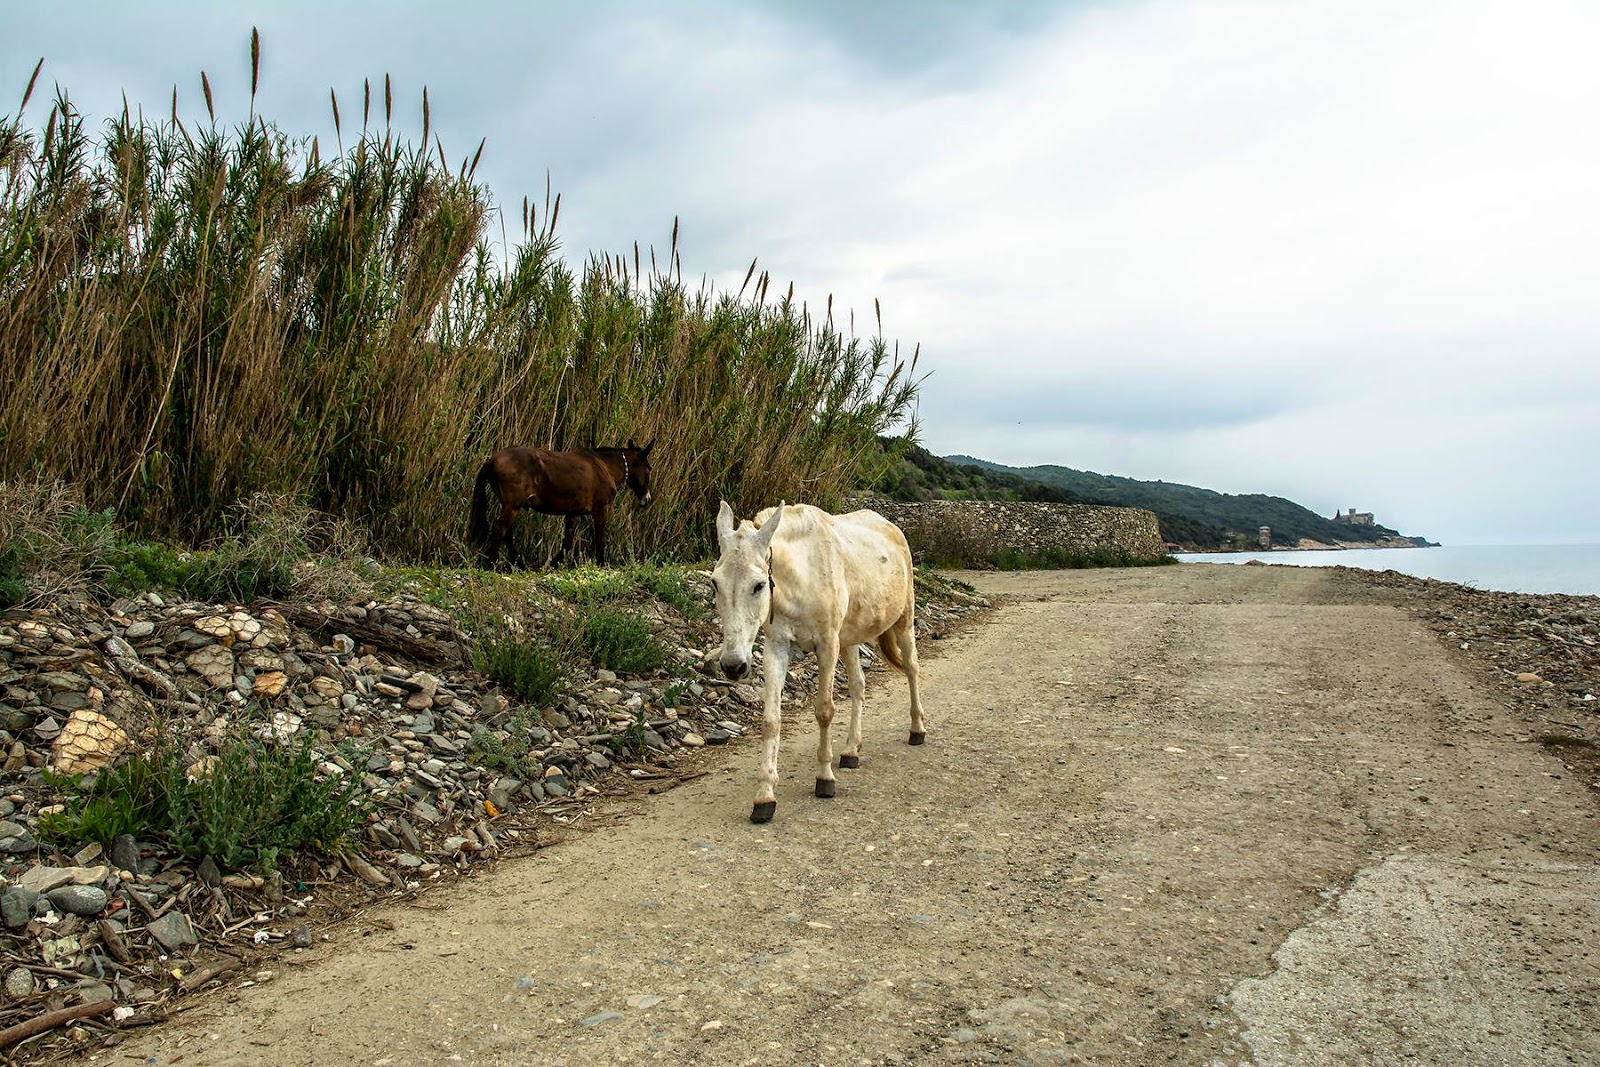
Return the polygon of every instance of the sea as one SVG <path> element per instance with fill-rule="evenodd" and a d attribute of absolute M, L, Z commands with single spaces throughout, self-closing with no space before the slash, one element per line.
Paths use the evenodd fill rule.
<path fill-rule="evenodd" d="M 1510 592 L 1600 595 L 1600 544 L 1566 544 L 1558 545 L 1468 545 L 1402 549 L 1297 550 L 1175 554 L 1180 561 L 1242 564 L 1252 560 L 1299 566 L 1341 566 L 1374 570 L 1392 570 L 1415 576 L 1447 581 L 1482 589 Z"/>

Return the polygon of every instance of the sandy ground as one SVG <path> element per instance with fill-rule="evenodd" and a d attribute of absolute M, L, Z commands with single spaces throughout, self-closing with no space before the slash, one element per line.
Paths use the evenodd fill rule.
<path fill-rule="evenodd" d="M 1161 569 L 973 576 L 984 591 L 1009 595 L 990 621 L 924 651 L 928 745 L 907 747 L 904 682 L 876 674 L 861 769 L 841 772 L 837 800 L 812 799 L 814 726 L 795 717 L 786 733 L 777 821 L 762 827 L 747 822 L 757 751 L 748 739 L 712 775 L 644 803 L 635 816 L 344 929 L 267 984 L 211 995 L 177 1020 L 86 1060 L 206 1065 L 663 1064 L 1543 1064 L 1600 1063 L 1600 806 L 1436 640 L 1407 616 L 1314 569 L 1188 565 Z"/>

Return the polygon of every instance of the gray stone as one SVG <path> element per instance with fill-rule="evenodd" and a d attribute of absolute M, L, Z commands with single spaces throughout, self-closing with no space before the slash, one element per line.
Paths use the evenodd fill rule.
<path fill-rule="evenodd" d="M 90 683 L 88 679 L 80 675 L 64 672 L 47 672 L 37 676 L 36 681 L 41 684 L 56 692 L 75 692 L 82 693 L 88 690 Z"/>
<path fill-rule="evenodd" d="M 0 916 L 8 928 L 17 929 L 26 925 L 32 917 L 35 902 L 39 899 L 39 894 L 22 886 L 10 886 L 0 897 Z"/>
<path fill-rule="evenodd" d="M 16 883 L 38 894 L 45 894 L 58 887 L 75 883 L 72 869 L 41 865 L 29 869 L 22 874 Z"/>
<path fill-rule="evenodd" d="M 51 702 L 51 707 L 59 711 L 70 712 L 87 707 L 89 703 L 88 698 L 81 692 L 63 692 L 55 695 Z"/>
<path fill-rule="evenodd" d="M 290 937 L 290 943 L 292 947 L 301 948 L 309 948 L 312 943 L 312 935 L 309 925 L 301 924 L 294 928 Z"/>
<path fill-rule="evenodd" d="M 111 862 L 119 869 L 129 871 L 137 871 L 140 858 L 140 850 L 134 837 L 130 834 L 125 833 L 119 835 L 114 839 L 109 855 Z"/>
<path fill-rule="evenodd" d="M 114 994 L 112 988 L 104 983 L 96 981 L 86 983 L 77 989 L 80 1001 L 85 1004 L 93 1004 L 106 1002 L 114 999 Z"/>
<path fill-rule="evenodd" d="M 37 848 L 37 843 L 27 828 L 17 823 L 9 821 L 0 821 L 0 852 L 13 854 L 32 851 Z"/>
<path fill-rule="evenodd" d="M 87 885 L 67 885 L 53 890 L 46 895 L 53 906 L 62 911 L 75 915 L 90 917 L 98 915 L 105 910 L 108 902 L 108 894 L 100 887 Z"/>
<path fill-rule="evenodd" d="M 585 762 L 591 767 L 597 770 L 602 770 L 609 769 L 611 765 L 611 761 L 603 754 L 597 751 L 590 751 L 585 756 Z"/>
<path fill-rule="evenodd" d="M 592 1028 L 607 1022 L 616 1021 L 623 1019 L 622 1013 L 614 1011 L 605 1011 L 590 1016 L 582 1020 L 577 1024 L 582 1028 Z"/>
<path fill-rule="evenodd" d="M 187 915 L 175 910 L 150 923 L 148 929 L 153 938 L 170 952 L 198 944 L 198 938 Z"/>
<path fill-rule="evenodd" d="M 129 624 L 123 635 L 128 639 L 135 640 L 147 637 L 154 633 L 155 628 L 153 623 L 145 620 L 137 620 Z"/>

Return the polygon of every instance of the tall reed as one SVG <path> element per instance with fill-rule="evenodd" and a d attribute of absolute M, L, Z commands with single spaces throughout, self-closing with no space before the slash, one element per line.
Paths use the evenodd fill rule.
<path fill-rule="evenodd" d="M 62 91 L 38 127 L 23 122 L 34 80 L 14 116 L 0 118 L 0 478 L 65 478 L 93 509 L 115 507 L 122 523 L 147 535 L 195 545 L 225 533 L 236 503 L 262 491 L 288 495 L 353 521 L 392 558 L 460 561 L 471 478 L 489 450 L 515 443 L 564 449 L 655 438 L 655 508 L 642 513 L 624 504 L 613 513 L 616 540 L 635 556 L 689 556 L 705 551 L 719 496 L 748 512 L 782 498 L 831 505 L 881 461 L 875 435 L 914 416 L 917 355 L 904 359 L 881 331 L 858 337 L 785 295 L 776 299 L 754 264 L 737 294 L 683 284 L 676 223 L 666 257 L 594 255 L 577 267 L 558 255 L 559 196 L 522 204 L 519 234 L 502 250 L 485 239 L 498 208 L 475 174 L 482 150 L 452 166 L 431 134 L 426 90 L 421 144 L 408 143 L 392 130 L 392 93 L 385 79 L 381 128 L 365 94 L 361 129 L 326 157 L 316 137 L 292 137 L 256 114 L 231 129 L 217 124 L 204 74 L 207 121 L 190 127 L 173 108 L 159 121 L 126 109 L 96 134 Z M 341 143 L 347 133 L 336 96 L 332 112 Z"/>

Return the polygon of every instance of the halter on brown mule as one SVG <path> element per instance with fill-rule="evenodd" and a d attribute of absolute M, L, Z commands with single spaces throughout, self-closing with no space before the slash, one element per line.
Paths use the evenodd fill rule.
<path fill-rule="evenodd" d="M 565 517 L 563 547 L 554 560 L 559 562 L 573 551 L 578 516 L 586 514 L 593 516 L 596 563 L 604 565 L 607 515 L 616 492 L 626 484 L 646 508 L 651 503 L 649 458 L 654 442 L 639 447 L 630 437 L 625 447 L 556 452 L 518 446 L 494 452 L 479 470 L 475 484 L 468 531 L 469 543 L 478 550 L 480 565 L 487 568 L 495 565 L 502 542 L 507 545 L 508 561 L 516 567 L 522 563 L 508 535 L 519 511 L 524 508 Z M 488 519 L 488 489 L 492 485 L 500 502 L 500 515 L 491 528 Z"/>

